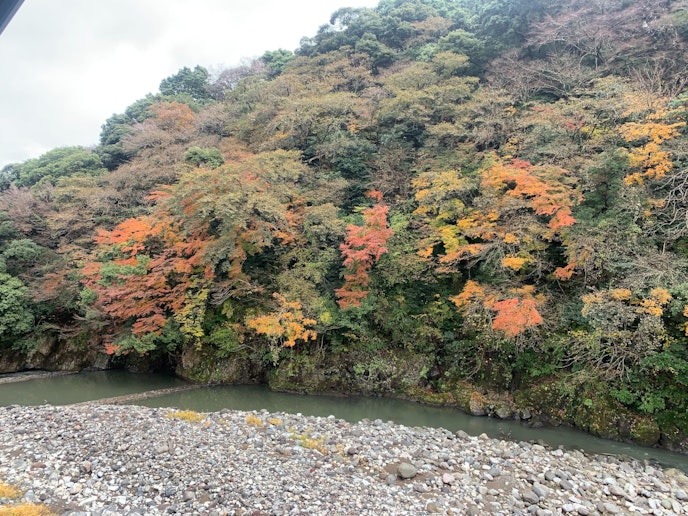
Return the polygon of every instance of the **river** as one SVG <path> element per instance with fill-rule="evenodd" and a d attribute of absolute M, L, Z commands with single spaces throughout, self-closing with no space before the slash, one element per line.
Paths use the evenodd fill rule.
<path fill-rule="evenodd" d="M 182 391 L 137 401 L 135 404 L 152 407 L 174 407 L 205 412 L 227 409 L 244 410 L 256 410 L 265 409 L 271 412 L 284 412 L 318 416 L 332 415 L 352 422 L 367 418 L 372 420 L 379 419 L 409 426 L 443 427 L 452 431 L 463 430 L 472 436 L 485 433 L 491 437 L 527 441 L 541 441 L 553 447 L 561 446 L 596 453 L 618 454 L 658 463 L 666 467 L 676 467 L 688 473 L 688 456 L 660 449 L 643 447 L 597 438 L 569 428 L 531 428 L 521 423 L 484 417 L 473 417 L 451 408 L 428 406 L 408 401 L 386 398 L 311 396 L 271 392 L 266 386 L 215 386 Z M 15 404 L 24 405 L 37 405 L 45 403 L 63 405 L 128 395 L 154 390 L 180 388 L 188 384 L 173 376 L 131 374 L 121 371 L 103 371 L 34 379 L 15 383 L 0 383 L 0 406 Z"/>

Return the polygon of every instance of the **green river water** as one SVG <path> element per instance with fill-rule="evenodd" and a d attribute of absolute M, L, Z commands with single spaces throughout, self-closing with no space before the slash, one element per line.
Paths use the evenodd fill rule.
<path fill-rule="evenodd" d="M 518 422 L 470 416 L 452 408 L 433 407 L 407 401 L 387 398 L 312 396 L 271 392 L 264 386 L 218 386 L 194 389 L 137 401 L 135 404 L 152 407 L 174 407 L 205 412 L 225 409 L 254 410 L 266 409 L 271 412 L 300 413 L 304 415 L 323 416 L 331 415 L 353 422 L 365 419 L 379 419 L 409 426 L 443 427 L 453 431 L 462 430 L 472 435 L 486 433 L 489 437 L 529 441 L 541 441 L 553 447 L 561 446 L 595 453 L 618 454 L 658 463 L 667 467 L 676 467 L 688 473 L 688 456 L 659 449 L 642 447 L 598 438 L 567 428 L 531 428 Z M 76 403 L 186 385 L 182 380 L 170 376 L 129 374 L 122 371 L 103 371 L 28 380 L 23 382 L 0 384 L 0 406 L 13 405 L 36 405 L 46 403 L 60 405 Z"/>

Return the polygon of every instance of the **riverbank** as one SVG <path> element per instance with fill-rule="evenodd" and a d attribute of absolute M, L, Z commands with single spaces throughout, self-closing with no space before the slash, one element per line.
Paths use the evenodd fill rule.
<path fill-rule="evenodd" d="M 130 406 L 88 405 L 65 407 L 45 406 L 0 408 L 0 480 L 19 486 L 27 502 L 42 502 L 57 513 L 88 514 L 414 514 L 550 514 L 566 512 L 573 514 L 688 514 L 688 477 L 681 472 L 610 456 L 589 456 L 577 451 L 551 450 L 536 444 L 510 442 L 435 429 L 406 427 L 375 420 L 353 424 L 333 417 L 319 418 L 280 413 L 225 411 L 206 414 Z"/>

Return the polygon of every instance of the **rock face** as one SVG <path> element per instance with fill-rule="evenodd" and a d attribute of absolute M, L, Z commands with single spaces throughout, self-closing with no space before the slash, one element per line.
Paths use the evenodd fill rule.
<path fill-rule="evenodd" d="M 536 444 L 504 441 L 440 429 L 406 427 L 376 420 L 353 424 L 333 417 L 319 418 L 279 413 L 229 411 L 201 414 L 132 406 L 85 405 L 66 407 L 41 406 L 0 408 L 0 479 L 23 490 L 23 501 L 44 503 L 58 514 L 311 514 L 371 514 L 418 515 L 430 513 L 462 515 L 595 514 L 688 515 L 688 476 L 675 469 L 664 470 L 639 461 L 610 456 L 590 456 L 577 451 L 552 450 Z"/>
<path fill-rule="evenodd" d="M 19 353 L 9 349 L 0 349 L 0 374 L 35 369 L 54 371 L 76 371 L 93 368 L 99 364 L 103 365 L 103 369 L 110 367 L 110 359 L 107 355 L 89 347 L 84 343 L 72 340 L 60 340 L 54 335 L 46 333 L 40 340 L 35 349 L 27 354 Z"/>
<path fill-rule="evenodd" d="M 198 383 L 219 384 L 248 384 L 263 383 L 265 379 L 265 374 L 260 364 L 243 355 L 235 354 L 223 359 L 208 351 L 198 350 L 192 346 L 188 346 L 183 351 L 177 365 L 175 372 L 179 377 Z"/>

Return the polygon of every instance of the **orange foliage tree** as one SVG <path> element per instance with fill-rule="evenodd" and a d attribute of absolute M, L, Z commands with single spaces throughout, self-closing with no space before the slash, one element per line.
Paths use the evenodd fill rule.
<path fill-rule="evenodd" d="M 108 350 L 123 352 L 132 347 L 139 352 L 155 348 L 154 340 L 174 321 L 182 339 L 200 346 L 204 336 L 203 324 L 208 304 L 221 304 L 229 298 L 263 291 L 263 287 L 246 273 L 243 266 L 247 259 L 279 244 L 290 245 L 296 241 L 301 201 L 294 185 L 305 169 L 295 153 L 277 151 L 260 155 L 245 154 L 215 170 L 197 169 L 182 176 L 177 185 L 162 188 L 149 196 L 156 203 L 150 216 L 128 219 L 111 231 L 100 231 L 95 239 L 98 247 L 84 270 L 84 285 L 96 295 L 90 309 L 99 309 L 111 324 Z M 115 340 L 130 343 L 119 348 L 111 343 Z"/>
<path fill-rule="evenodd" d="M 191 235 L 183 234 L 180 229 L 169 217 L 160 214 L 154 217 L 150 216 L 126 220 L 111 231 L 99 231 L 94 241 L 100 246 L 97 251 L 107 253 L 101 260 L 88 262 L 83 269 L 84 285 L 97 295 L 97 299 L 91 308 L 97 308 L 111 320 L 109 335 L 106 339 L 106 350 L 112 352 L 126 352 L 127 348 L 112 342 L 127 326 L 133 336 L 139 339 L 147 335 L 159 335 L 170 320 L 174 317 L 180 325 L 182 333 L 190 336 L 199 333 L 182 315 L 188 315 L 199 292 L 206 291 L 213 278 L 213 270 L 203 265 L 203 255 L 208 242 L 203 234 Z M 139 341 L 131 346 L 138 351 L 146 351 Z"/>
<path fill-rule="evenodd" d="M 246 323 L 249 328 L 253 329 L 256 333 L 264 335 L 269 339 L 272 347 L 273 361 L 277 362 L 278 345 L 293 347 L 298 340 L 306 341 L 315 339 L 318 333 L 308 328 L 318 324 L 316 320 L 305 317 L 302 310 L 302 304 L 298 301 L 289 301 L 282 295 L 274 292 L 273 297 L 277 303 L 276 309 L 269 313 L 248 319 Z"/>
<path fill-rule="evenodd" d="M 430 172 L 420 175 L 416 182 L 418 207 L 415 212 L 428 223 L 432 231 L 426 247 L 419 253 L 429 260 L 437 259 L 440 272 L 456 272 L 459 264 L 488 267 L 492 278 L 504 276 L 511 282 L 529 282 L 507 294 L 491 287 L 485 287 L 474 281 L 468 282 L 460 295 L 451 299 L 467 314 L 469 305 L 475 304 L 484 316 L 490 315 L 490 327 L 511 338 L 544 322 L 536 307 L 545 299 L 535 295 L 532 283 L 540 281 L 549 273 L 561 280 L 572 276 L 576 263 L 561 267 L 551 262 L 552 249 L 568 242 L 567 229 L 575 223 L 571 209 L 582 200 L 575 179 L 566 170 L 550 165 L 537 166 L 519 159 L 505 161 L 497 160 L 477 177 L 462 177 L 459 172 Z"/>
<path fill-rule="evenodd" d="M 373 190 L 367 193 L 368 197 L 378 201 L 374 206 L 366 209 L 362 213 L 364 222 L 364 226 L 348 225 L 347 230 L 347 235 L 344 242 L 340 246 L 344 260 L 343 264 L 347 271 L 344 277 L 344 285 L 335 291 L 340 308 L 357 307 L 361 305 L 361 300 L 367 296 L 369 291 L 365 289 L 370 281 L 369 271 L 376 262 L 387 252 L 386 243 L 393 233 L 392 229 L 388 227 L 387 218 L 389 207 L 381 203 L 382 195 L 379 191 Z"/>
<path fill-rule="evenodd" d="M 473 280 L 468 280 L 461 293 L 450 298 L 464 316 L 468 326 L 478 331 L 483 331 L 490 328 L 501 333 L 508 338 L 514 338 L 521 334 L 542 324 L 543 319 L 537 308 L 545 301 L 545 296 L 541 294 L 535 294 L 535 288 L 531 285 L 510 289 L 506 293 L 492 287 L 487 287 Z"/>

